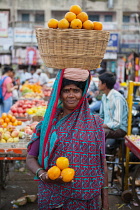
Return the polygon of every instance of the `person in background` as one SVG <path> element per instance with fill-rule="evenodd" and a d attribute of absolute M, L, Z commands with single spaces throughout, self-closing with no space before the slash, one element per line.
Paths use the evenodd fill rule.
<path fill-rule="evenodd" d="M 31 79 L 28 80 L 30 84 L 31 83 L 37 83 L 39 79 L 39 76 L 37 74 L 35 69 L 33 67 L 30 72 L 31 74 Z"/>
<path fill-rule="evenodd" d="M 91 115 L 86 95 L 90 78 L 88 70 L 71 68 L 60 70 L 55 81 L 44 119 L 37 125 L 31 140 L 28 146 L 28 152 L 26 160 L 26 163 L 29 169 L 35 174 L 39 184 L 38 201 L 38 209 L 46 210 L 50 209 L 63 210 L 75 209 L 92 210 L 101 210 L 99 209 L 109 210 L 108 197 L 108 181 L 107 168 L 105 156 L 105 149 L 104 147 L 105 143 L 104 132 L 102 126 L 102 120 L 97 116 Z M 67 157 L 70 163 L 70 167 L 75 170 L 75 176 L 72 182 L 63 182 L 62 177 L 52 181 L 48 177 L 48 169 L 54 166 L 58 157 Z M 102 203 L 100 207 L 99 198 L 101 194 Z"/>
<path fill-rule="evenodd" d="M 3 70 L 3 73 L 1 79 L 2 79 L 6 78 L 5 79 L 2 85 L 2 94 L 4 98 L 3 103 L 0 105 L 1 109 L 1 113 L 0 113 L 2 116 L 2 113 L 8 113 L 12 105 L 13 101 L 12 96 L 13 90 L 18 88 L 17 86 L 13 86 L 12 80 L 11 78 L 13 75 L 14 70 L 9 66 L 5 66 Z"/>
<path fill-rule="evenodd" d="M 27 81 L 31 79 L 32 77 L 31 72 L 30 74 L 26 68 L 25 69 L 24 67 L 23 72 L 20 76 L 20 83 L 23 84 Z"/>
<path fill-rule="evenodd" d="M 106 143 L 106 153 L 109 153 L 117 147 L 119 143 L 116 138 L 120 138 L 125 136 L 127 132 L 128 111 L 128 109 L 127 103 L 123 95 L 113 88 L 116 82 L 116 78 L 113 73 L 109 72 L 105 72 L 99 76 L 99 82 L 98 86 L 99 90 L 104 92 L 102 99 L 100 110 L 100 116 L 104 121 L 103 127 L 105 131 Z"/>
<path fill-rule="evenodd" d="M 41 86 L 46 85 L 49 79 L 47 75 L 47 74 L 42 72 L 42 69 L 37 69 L 36 73 L 38 76 L 38 81 Z"/>
<path fill-rule="evenodd" d="M 20 80 L 18 77 L 16 80 L 15 76 L 15 72 L 14 71 L 10 74 L 12 75 L 10 76 L 12 80 L 13 86 L 17 86 L 17 88 L 13 89 L 12 96 L 13 100 L 13 104 L 17 102 L 19 99 L 19 92 L 20 84 Z"/>

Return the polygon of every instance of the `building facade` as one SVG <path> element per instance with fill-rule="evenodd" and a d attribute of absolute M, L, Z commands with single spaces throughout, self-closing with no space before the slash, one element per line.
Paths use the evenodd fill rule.
<path fill-rule="evenodd" d="M 67 0 L 1 0 L 0 3 L 0 64 L 11 63 L 17 65 L 22 65 L 24 64 L 29 65 L 36 66 L 41 64 L 41 60 L 39 56 L 35 34 L 35 29 L 38 27 L 47 27 L 47 23 L 50 18 L 55 18 L 59 20 L 63 18 L 65 13 L 68 11 L 71 5 L 76 4 L 80 5 L 83 9 L 89 15 L 89 19 L 93 21 L 102 21 L 104 28 L 102 29 L 110 31 L 110 40 L 108 45 L 106 54 L 104 58 L 104 65 L 107 70 L 111 68 L 114 73 L 116 68 L 118 58 L 124 55 L 128 55 L 132 52 L 140 53 L 140 0 L 73 0 L 75 1 Z"/>

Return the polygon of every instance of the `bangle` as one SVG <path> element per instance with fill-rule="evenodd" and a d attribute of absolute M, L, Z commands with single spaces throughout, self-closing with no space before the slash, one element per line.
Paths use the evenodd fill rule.
<path fill-rule="evenodd" d="M 44 172 L 40 174 L 39 177 L 43 182 L 42 178 L 42 175 L 47 173 L 45 172 Z"/>
<path fill-rule="evenodd" d="M 104 187 L 101 188 L 103 189 L 108 189 L 110 187 L 106 186 Z"/>
<path fill-rule="evenodd" d="M 38 178 L 38 172 L 41 170 L 45 170 L 42 168 L 38 168 L 36 171 L 36 175 Z"/>

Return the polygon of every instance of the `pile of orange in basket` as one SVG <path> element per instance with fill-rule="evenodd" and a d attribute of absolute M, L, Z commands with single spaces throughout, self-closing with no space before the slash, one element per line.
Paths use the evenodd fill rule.
<path fill-rule="evenodd" d="M 103 26 L 101 22 L 93 22 L 88 19 L 88 16 L 86 12 L 82 12 L 82 10 L 80 6 L 78 5 L 72 5 L 70 8 L 69 12 L 68 12 L 65 14 L 64 18 L 59 21 L 56 19 L 50 19 L 48 22 L 48 27 L 51 28 L 58 29 L 56 28 L 62 29 L 66 29 L 70 28 L 75 29 L 79 29 L 96 30 L 102 30 L 103 28 Z"/>

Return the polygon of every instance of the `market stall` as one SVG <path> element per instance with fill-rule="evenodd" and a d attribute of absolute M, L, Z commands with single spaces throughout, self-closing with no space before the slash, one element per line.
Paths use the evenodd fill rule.
<path fill-rule="evenodd" d="M 140 162 L 129 162 L 129 164 L 138 164 L 133 175 L 132 184 L 132 189 L 133 195 L 137 202 L 140 204 Z M 125 137 L 125 143 L 128 148 L 140 159 L 140 136 L 134 135 L 130 135 Z"/>

